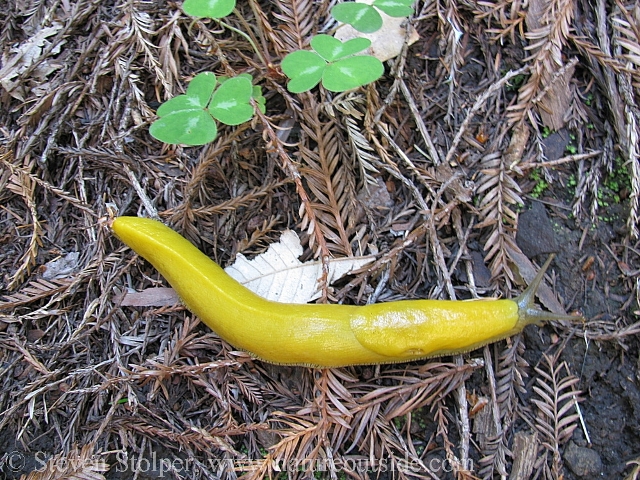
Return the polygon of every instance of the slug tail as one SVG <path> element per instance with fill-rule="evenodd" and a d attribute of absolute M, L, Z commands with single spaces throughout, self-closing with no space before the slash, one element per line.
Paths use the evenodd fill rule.
<path fill-rule="evenodd" d="M 522 294 L 515 299 L 518 306 L 519 319 L 517 323 L 523 327 L 529 324 L 534 324 L 541 325 L 543 322 L 551 320 L 562 320 L 572 322 L 583 322 L 584 318 L 580 316 L 553 313 L 541 310 L 535 303 L 535 297 L 538 289 L 544 277 L 545 273 L 555 256 L 555 254 L 551 254 L 546 261 L 530 284 Z"/>

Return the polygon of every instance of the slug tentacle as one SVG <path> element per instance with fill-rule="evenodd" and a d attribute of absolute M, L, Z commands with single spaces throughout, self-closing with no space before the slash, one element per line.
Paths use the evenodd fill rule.
<path fill-rule="evenodd" d="M 544 311 L 535 305 L 535 296 L 547 270 L 556 254 L 551 254 L 536 275 L 525 291 L 514 300 L 518 306 L 518 327 L 522 328 L 527 325 L 532 324 L 541 325 L 543 321 L 556 320 L 563 320 L 571 322 L 584 321 L 584 317 L 556 313 Z"/>

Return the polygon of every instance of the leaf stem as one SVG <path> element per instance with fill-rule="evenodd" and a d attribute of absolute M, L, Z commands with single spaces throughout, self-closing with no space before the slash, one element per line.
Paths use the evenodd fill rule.
<path fill-rule="evenodd" d="M 244 37 L 251 45 L 255 52 L 258 56 L 263 65 L 267 65 L 265 59 L 258 49 L 255 43 L 250 36 L 246 33 L 236 28 L 231 25 L 220 19 L 215 19 L 220 25 Z M 241 14 L 234 8 L 234 12 L 238 17 L 238 18 L 242 19 Z"/>

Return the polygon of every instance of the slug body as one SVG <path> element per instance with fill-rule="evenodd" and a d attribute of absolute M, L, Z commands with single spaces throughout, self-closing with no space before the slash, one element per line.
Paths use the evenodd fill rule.
<path fill-rule="evenodd" d="M 544 312 L 533 306 L 534 293 L 550 260 L 525 292 L 515 300 L 496 299 L 461 301 L 433 300 L 408 300 L 360 306 L 317 304 L 286 304 L 269 301 L 253 293 L 233 279 L 219 266 L 183 237 L 158 221 L 135 217 L 119 217 L 112 221 L 113 232 L 125 243 L 154 266 L 177 292 L 187 307 L 224 340 L 262 360 L 278 364 L 332 367 L 362 364 L 398 363 L 429 357 L 465 352 L 518 333 L 528 324 L 554 318 L 576 318 Z"/>

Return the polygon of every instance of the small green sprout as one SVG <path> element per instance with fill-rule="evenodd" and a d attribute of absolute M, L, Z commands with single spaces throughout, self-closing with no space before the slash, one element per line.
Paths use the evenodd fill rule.
<path fill-rule="evenodd" d="M 578 148 L 576 145 L 576 134 L 570 132 L 569 135 L 570 141 L 565 148 L 565 152 L 571 155 L 576 155 L 578 152 Z"/>
<path fill-rule="evenodd" d="M 322 81 L 323 86 L 329 91 L 338 92 L 347 91 L 372 82 L 381 77 L 384 71 L 384 67 L 381 61 L 370 55 L 354 55 L 371 46 L 371 41 L 364 38 L 356 38 L 343 42 L 328 35 L 321 34 L 313 37 L 311 41 L 311 46 L 314 51 L 300 50 L 288 54 L 282 61 L 281 66 L 282 70 L 290 79 L 287 85 L 288 90 L 293 93 L 300 93 L 310 90 Z"/>
<path fill-rule="evenodd" d="M 536 183 L 533 189 L 530 193 L 530 197 L 538 199 L 548 187 L 548 183 L 544 180 L 543 176 L 539 169 L 533 169 L 529 175 L 530 179 Z"/>
<path fill-rule="evenodd" d="M 608 192 L 603 192 L 602 190 L 598 190 L 596 196 L 597 205 L 601 208 L 610 206 L 610 201 L 608 201 L 612 198 L 608 195 Z"/>
<path fill-rule="evenodd" d="M 591 106 L 594 100 L 594 95 L 593 93 L 589 93 L 586 97 L 584 102 L 587 106 Z"/>
<path fill-rule="evenodd" d="M 150 134 L 155 138 L 166 143 L 175 144 L 202 145 L 213 141 L 217 135 L 216 120 L 228 125 L 238 125 L 251 119 L 253 115 L 252 97 L 260 110 L 264 112 L 264 100 L 260 88 L 252 86 L 252 77 L 246 73 L 233 78 L 217 77 L 211 72 L 204 72 L 195 76 L 189 85 L 185 94 L 174 97 L 160 106 L 156 114 L 161 117 L 150 126 Z"/>
<path fill-rule="evenodd" d="M 513 77 L 505 86 L 505 91 L 514 93 L 517 92 L 524 83 L 524 82 L 527 77 L 523 74 L 520 74 Z M 502 75 L 507 73 L 507 69 L 501 69 Z"/>
<path fill-rule="evenodd" d="M 565 151 L 571 155 L 575 155 L 578 153 L 578 149 L 576 145 L 575 145 L 571 142 L 566 146 Z"/>
<path fill-rule="evenodd" d="M 339 3 L 332 8 L 331 15 L 340 22 L 348 24 L 360 32 L 365 33 L 372 33 L 380 29 L 383 24 L 383 20 L 378 10 L 380 10 L 392 17 L 405 17 L 413 14 L 414 10 L 410 7 L 414 0 L 376 0 L 370 5 L 362 3 L 348 2 Z"/>

